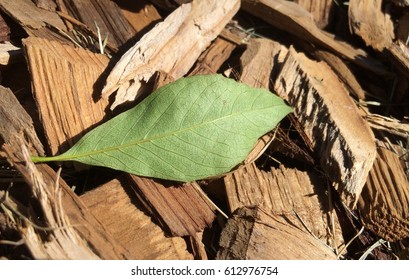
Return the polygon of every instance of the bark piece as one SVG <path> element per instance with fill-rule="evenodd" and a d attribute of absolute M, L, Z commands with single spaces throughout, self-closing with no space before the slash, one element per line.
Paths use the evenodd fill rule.
<path fill-rule="evenodd" d="M 192 255 L 187 250 L 185 241 L 179 237 L 165 237 L 164 233 L 160 227 L 153 222 L 150 216 L 146 215 L 143 210 L 143 206 L 138 200 L 129 183 L 125 177 L 113 180 L 93 190 L 82 195 L 81 199 L 91 212 L 105 227 L 115 240 L 128 250 L 131 254 L 132 259 L 160 260 L 171 259 L 192 259 Z"/>
<path fill-rule="evenodd" d="M 233 51 L 236 47 L 235 44 L 222 38 L 218 37 L 199 57 L 195 66 L 191 73 L 188 75 L 190 76 L 206 74 L 213 74 L 217 72 L 222 65 L 230 56 Z"/>
<path fill-rule="evenodd" d="M 344 42 L 337 40 L 331 35 L 319 29 L 314 22 L 310 13 L 299 5 L 293 2 L 281 0 L 242 0 L 242 8 L 251 14 L 264 20 L 275 27 L 288 32 L 296 36 L 334 52 L 347 59 L 366 69 L 381 75 L 386 75 L 390 76 L 389 72 L 385 71 L 383 66 L 376 60 L 371 58 L 364 50 L 355 48 Z"/>
<path fill-rule="evenodd" d="M 305 133 L 308 137 L 320 159 L 321 165 L 335 184 L 335 188 L 339 192 L 344 203 L 354 209 L 376 155 L 376 148 L 373 134 L 368 125 L 361 117 L 355 105 L 350 98 L 347 91 L 326 63 L 311 61 L 304 55 L 291 48 L 276 80 L 275 88 L 280 96 L 286 100 L 294 109 L 294 114 L 302 126 Z"/>
<path fill-rule="evenodd" d="M 256 207 L 243 207 L 238 209 L 233 217 L 229 219 L 226 226 L 222 232 L 220 240 L 220 249 L 217 255 L 217 259 L 230 259 L 247 260 L 256 259 L 271 260 L 273 259 L 286 260 L 336 259 L 336 255 L 331 250 L 309 234 L 286 222 L 282 218 L 270 213 L 262 208 Z"/>
<path fill-rule="evenodd" d="M 84 134 L 103 119 L 105 115 L 104 111 L 109 102 L 103 99 L 96 100 L 95 96 L 99 86 L 98 82 L 109 61 L 106 56 L 92 53 L 82 49 L 77 49 L 55 42 L 33 37 L 24 40 L 25 50 L 33 82 L 33 89 L 38 109 L 40 114 L 46 137 L 53 155 L 66 150 L 70 147 Z"/>
<path fill-rule="evenodd" d="M 229 207 L 231 212 L 233 212 L 243 206 L 260 206 L 265 210 L 283 218 L 283 221 L 306 232 L 306 226 L 314 235 L 319 237 L 323 242 L 334 248 L 339 248 L 343 243 L 341 228 L 337 218 L 331 208 L 330 198 L 324 194 L 327 189 L 325 185 L 325 181 L 313 172 L 305 172 L 281 166 L 278 169 L 272 168 L 270 172 L 261 171 L 253 164 L 249 164 L 226 176 L 224 179 Z"/>
<path fill-rule="evenodd" d="M 116 48 L 121 46 L 135 35 L 135 31 L 126 19 L 117 4 L 110 0 L 61 0 L 63 1 L 71 16 L 79 20 L 92 30 L 97 32 L 97 24 L 103 39 L 107 36 L 111 44 Z"/>
<path fill-rule="evenodd" d="M 125 53 L 109 75 L 105 86 L 103 90 L 103 97 L 106 98 L 116 90 L 118 89 L 115 101 L 111 107 L 112 109 L 126 101 L 131 101 L 135 99 L 139 92 L 143 91 L 143 86 L 152 76 L 156 71 L 161 71 L 166 73 L 177 79 L 186 74 L 202 52 L 207 48 L 210 43 L 221 31 L 227 23 L 239 9 L 240 1 L 236 0 L 221 1 L 211 0 L 206 0 L 202 1 L 195 1 L 189 4 L 183 5 L 176 10 L 171 14 L 162 22 L 142 37 L 140 41 Z"/>
<path fill-rule="evenodd" d="M 397 241 L 409 237 L 409 183 L 401 164 L 398 155 L 381 147 L 378 151 L 378 156 L 369 175 L 367 183 L 362 192 L 358 205 L 365 227 L 366 227 L 384 239 L 391 242 Z"/>
<path fill-rule="evenodd" d="M 394 38 L 394 27 L 389 15 L 383 13 L 381 9 L 382 4 L 382 0 L 350 0 L 348 7 L 348 12 L 350 29 L 364 40 L 367 45 L 372 47 L 380 52 L 391 45 Z"/>
<path fill-rule="evenodd" d="M 199 186 L 196 182 L 179 185 L 162 183 L 158 181 L 133 175 L 128 175 L 136 194 L 148 210 L 158 221 L 163 227 L 169 231 L 172 236 L 179 236 L 194 235 L 202 230 L 206 227 L 210 226 L 213 221 L 215 216 L 213 211 L 214 207 L 210 205 L 208 199 L 204 197 L 203 193 L 198 190 Z"/>
<path fill-rule="evenodd" d="M 20 226 L 20 230 L 26 245 L 35 259 L 126 259 L 130 258 L 129 252 L 115 241 L 89 211 L 58 174 L 48 166 L 44 164 L 35 165 L 31 162 L 25 141 L 17 135 L 11 142 L 3 145 L 3 149 L 9 162 L 20 172 L 26 182 L 32 189 L 34 199 L 39 210 L 27 218 L 32 221 L 24 220 L 18 221 L 24 226 Z M 34 223 L 41 226 L 35 228 Z"/>
<path fill-rule="evenodd" d="M 61 30 L 67 31 L 63 22 L 57 14 L 53 12 L 47 11 L 37 7 L 32 1 L 28 0 L 11 1 L 7 0 L 0 0 L 0 8 L 7 14 L 18 22 L 21 26 L 31 29 L 40 29 L 46 26 L 46 25 L 50 25 Z"/>
<path fill-rule="evenodd" d="M 306 9 L 306 10 L 310 12 L 313 17 L 316 24 L 320 29 L 324 29 L 329 24 L 331 16 L 332 10 L 334 7 L 334 1 L 332 0 L 299 0 L 294 1 Z"/>
<path fill-rule="evenodd" d="M 11 90 L 7 88 L 0 86 L 0 132 L 0 146 L 5 143 L 9 143 L 13 141 L 14 138 L 17 134 L 22 133 L 23 137 L 29 141 L 33 148 L 29 150 L 37 151 L 36 152 L 41 155 L 45 155 L 44 154 L 43 146 L 38 138 L 34 128 L 33 123 L 31 118 L 21 105 Z"/>

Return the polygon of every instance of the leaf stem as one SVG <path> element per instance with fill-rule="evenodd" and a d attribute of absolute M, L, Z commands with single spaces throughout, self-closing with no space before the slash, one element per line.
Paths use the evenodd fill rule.
<path fill-rule="evenodd" d="M 59 160 L 59 156 L 51 157 L 32 156 L 30 156 L 31 160 L 35 163 L 48 162 L 57 161 Z"/>

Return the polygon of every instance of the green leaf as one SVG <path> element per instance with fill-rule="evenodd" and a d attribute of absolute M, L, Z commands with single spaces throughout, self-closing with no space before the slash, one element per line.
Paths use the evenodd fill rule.
<path fill-rule="evenodd" d="M 65 153 L 54 157 L 32 157 L 33 162 L 60 161 L 76 161 L 91 165 L 108 167 L 143 176 L 182 181 L 192 181 L 222 174 L 229 171 L 245 159 L 259 137 L 273 129 L 282 118 L 292 111 L 279 97 L 264 89 L 255 89 L 219 75 L 206 75 L 180 79 L 157 90 L 135 107 L 117 116 L 89 132 Z"/>

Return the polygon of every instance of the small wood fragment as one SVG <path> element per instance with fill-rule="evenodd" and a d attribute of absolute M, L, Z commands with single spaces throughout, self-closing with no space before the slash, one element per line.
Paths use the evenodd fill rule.
<path fill-rule="evenodd" d="M 81 199 L 95 217 L 100 221 L 116 241 L 126 248 L 131 254 L 131 259 L 161 260 L 192 259 L 192 255 L 187 250 L 185 241 L 180 237 L 166 237 L 163 231 L 158 225 L 153 222 L 151 217 L 144 212 L 144 207 L 135 195 L 129 183 L 124 176 L 122 176 L 82 195 Z"/>
<path fill-rule="evenodd" d="M 99 88 L 103 87 L 98 82 L 109 61 L 106 56 L 92 53 L 82 49 L 77 49 L 55 42 L 31 37 L 24 40 L 26 54 L 33 82 L 33 87 L 35 98 L 41 118 L 45 133 L 52 155 L 65 151 L 70 147 L 83 135 L 97 124 L 101 122 L 105 115 L 104 111 L 108 104 L 106 100 L 96 97 Z"/>
<path fill-rule="evenodd" d="M 335 4 L 333 0 L 298 0 L 294 1 L 311 13 L 317 26 L 321 29 L 323 29 L 329 25 L 332 14 L 332 10 L 333 10 Z"/>
<path fill-rule="evenodd" d="M 261 171 L 253 163 L 242 167 L 231 174 L 228 174 L 224 179 L 229 207 L 232 212 L 243 206 L 261 206 L 263 209 L 268 210 L 275 215 L 280 216 L 288 223 L 306 232 L 305 225 L 316 236 L 317 236 L 325 243 L 334 248 L 339 248 L 343 243 L 343 239 L 340 225 L 336 216 L 330 206 L 330 198 L 324 194 L 327 189 L 323 180 L 318 177 L 314 172 L 305 172 L 281 166 L 278 168 L 272 168 L 270 172 Z"/>
<path fill-rule="evenodd" d="M 44 156 L 44 150 L 42 145 L 36 134 L 31 117 L 28 114 L 21 105 L 11 90 L 7 88 L 0 86 L 0 132 L 0 146 L 5 143 L 9 143 L 12 142 L 15 136 L 20 133 L 29 141 L 32 147 L 32 151 Z"/>
<path fill-rule="evenodd" d="M 129 259 L 129 252 L 115 241 L 89 211 L 59 175 L 55 171 L 45 164 L 34 165 L 31 161 L 25 140 L 17 134 L 10 143 L 4 144 L 2 148 L 9 162 L 18 170 L 32 190 L 32 196 L 36 203 L 38 212 L 33 213 L 25 219 L 20 220 L 20 231 L 27 246 L 35 259 Z M 41 227 L 34 227 L 35 224 Z"/>
<path fill-rule="evenodd" d="M 155 72 L 160 71 L 165 72 L 173 77 L 177 79 L 186 74 L 200 55 L 216 37 L 237 11 L 241 2 L 237 0 L 220 1 L 212 0 L 204 0 L 202 1 L 197 1 L 181 6 L 167 17 L 164 21 L 155 26 L 151 31 L 144 35 L 140 41 L 125 53 L 109 75 L 105 86 L 103 90 L 103 97 L 108 98 L 114 91 L 118 89 L 115 101 L 110 108 L 112 109 L 126 101 L 134 101 L 139 92 L 143 90 L 143 85 L 152 77 Z"/>
<path fill-rule="evenodd" d="M 299 5 L 291 1 L 275 0 L 242 0 L 242 8 L 249 13 L 266 21 L 277 28 L 286 31 L 311 43 L 316 44 L 324 48 L 334 52 L 343 57 L 370 71 L 374 72 L 380 75 L 391 75 L 378 61 L 370 57 L 364 50 L 355 48 L 345 42 L 339 41 L 333 36 L 319 29 L 314 22 L 310 13 Z"/>
<path fill-rule="evenodd" d="M 399 159 L 398 155 L 384 148 L 380 148 L 372 170 L 370 171 L 367 183 L 362 192 L 358 205 L 365 227 L 369 229 L 382 238 L 388 241 L 393 242 L 409 237 L 409 183 Z"/>
<path fill-rule="evenodd" d="M 387 48 L 391 45 L 394 38 L 394 27 L 389 15 L 382 12 L 381 8 L 383 0 L 351 0 L 349 2 L 348 9 L 349 23 L 351 31 L 361 37 L 367 45 L 372 47 L 376 50 L 381 51 L 385 48 Z"/>
<path fill-rule="evenodd" d="M 130 182 L 137 196 L 143 203 L 150 213 L 154 216 L 164 229 L 168 231 L 173 236 L 181 236 L 194 235 L 202 230 L 206 227 L 210 226 L 214 219 L 214 207 L 209 203 L 208 198 L 204 197 L 203 193 L 198 190 L 199 186 L 196 182 L 188 183 L 182 185 L 173 183 L 167 184 L 149 178 L 145 178 L 134 175 L 129 175 Z"/>
<path fill-rule="evenodd" d="M 162 19 L 162 18 L 156 8 L 149 1 L 145 0 L 132 1 L 124 0 L 116 0 L 115 1 L 121 9 L 124 16 L 134 29 L 137 33 L 149 28 Z"/>
<path fill-rule="evenodd" d="M 70 15 L 79 20 L 89 28 L 95 32 L 99 29 L 103 41 L 106 36 L 109 41 L 115 48 L 119 48 L 121 46 L 135 35 L 135 31 L 126 19 L 118 6 L 114 1 L 108 0 L 62 0 L 65 4 L 65 6 L 68 10 Z"/>
<path fill-rule="evenodd" d="M 28 0 L 11 1 L 7 0 L 0 0 L 0 9 L 18 22 L 22 26 L 30 29 L 40 29 L 48 25 L 52 26 L 61 30 L 67 31 L 63 22 L 56 13 L 48 11 L 42 9 L 37 7 L 32 1 Z"/>
<path fill-rule="evenodd" d="M 228 220 L 227 224 L 222 232 L 220 240 L 220 249 L 217 255 L 217 260 L 227 260 L 229 259 L 240 260 L 313 260 L 336 259 L 336 255 L 327 247 L 309 234 L 286 222 L 280 217 L 260 207 L 242 207 L 237 210 L 232 218 Z"/>
<path fill-rule="evenodd" d="M 276 80 L 275 88 L 278 94 L 288 102 L 294 109 L 294 114 L 302 126 L 305 133 L 308 137 L 320 159 L 321 165 L 335 184 L 335 187 L 340 194 L 343 202 L 351 208 L 355 207 L 358 199 L 376 155 L 376 148 L 373 134 L 368 125 L 361 117 L 355 105 L 349 96 L 347 91 L 327 64 L 310 60 L 304 55 L 295 51 L 291 48 Z"/>
<path fill-rule="evenodd" d="M 236 47 L 236 45 L 220 37 L 218 37 L 199 57 L 194 68 L 189 75 L 190 76 L 205 74 L 214 74 L 230 56 L 233 51 Z"/>

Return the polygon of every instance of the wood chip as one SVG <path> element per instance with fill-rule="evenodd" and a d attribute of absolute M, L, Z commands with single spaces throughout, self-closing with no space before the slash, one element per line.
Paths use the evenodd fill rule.
<path fill-rule="evenodd" d="M 110 108 L 112 109 L 125 102 L 134 100 L 139 92 L 143 90 L 143 86 L 153 75 L 157 71 L 163 71 L 177 79 L 186 74 L 203 51 L 208 47 L 210 43 L 221 31 L 228 22 L 238 10 L 240 1 L 236 0 L 221 1 L 211 0 L 206 0 L 202 1 L 197 1 L 181 6 L 167 17 L 164 21 L 157 25 L 150 31 L 134 46 L 125 53 L 110 74 L 103 90 L 103 97 L 108 98 L 114 91 L 118 89 L 115 101 Z"/>
<path fill-rule="evenodd" d="M 331 17 L 334 18 L 332 14 L 333 14 L 334 7 L 335 3 L 333 0 L 298 0 L 294 1 L 311 13 L 318 28 L 323 29 L 331 23 L 329 22 Z"/>
<path fill-rule="evenodd" d="M 274 0 L 242 0 L 242 8 L 249 13 L 266 21 L 270 24 L 277 28 L 288 32 L 307 41 L 334 52 L 343 57 L 370 71 L 374 72 L 380 75 L 392 76 L 377 60 L 371 58 L 365 51 L 353 47 L 345 42 L 339 41 L 329 34 L 319 29 L 314 22 L 310 13 L 300 6 L 295 3 L 290 1 Z"/>
<path fill-rule="evenodd" d="M 35 152 L 40 155 L 44 155 L 44 150 L 42 145 L 36 134 L 31 117 L 28 114 L 21 105 L 11 90 L 7 88 L 0 86 L 0 121 L 0 146 L 5 143 L 11 143 L 16 135 L 20 133 L 28 140 L 33 148 L 31 151 Z"/>
<path fill-rule="evenodd" d="M 137 33 L 149 28 L 154 24 L 161 20 L 162 18 L 157 10 L 154 5 L 152 5 L 149 1 L 145 0 L 132 1 L 124 0 L 116 0 L 115 2 L 119 5 L 124 16 L 127 20 L 132 26 Z"/>
<path fill-rule="evenodd" d="M 19 221 L 21 225 L 20 230 L 26 245 L 35 259 L 129 259 L 130 255 L 128 251 L 115 241 L 89 211 L 59 175 L 51 168 L 44 164 L 35 165 L 31 162 L 25 141 L 17 135 L 11 143 L 7 143 L 2 147 L 10 163 L 18 170 L 32 190 L 33 199 L 37 201 L 37 211 L 26 219 Z M 41 226 L 36 228 L 35 224 Z"/>
<path fill-rule="evenodd" d="M 223 64 L 230 56 L 233 51 L 236 47 L 235 44 L 222 38 L 218 37 L 198 58 L 193 70 L 189 73 L 189 77 L 190 76 L 205 74 L 212 74 L 216 73 Z"/>
<path fill-rule="evenodd" d="M 74 48 L 55 42 L 31 37 L 23 41 L 30 70 L 32 76 L 34 93 L 44 130 L 52 155 L 65 151 L 75 143 L 84 134 L 103 120 L 108 101 L 96 98 L 97 89 L 102 87 L 98 82 L 109 61 L 106 56 L 92 53 L 88 51 Z"/>
<path fill-rule="evenodd" d="M 394 38 L 394 27 L 389 15 L 382 12 L 382 0 L 350 0 L 348 7 L 348 12 L 350 29 L 356 34 L 360 36 L 368 46 L 370 46 L 379 51 L 381 51 L 385 48 L 387 48 L 391 45 Z"/>
<path fill-rule="evenodd" d="M 369 229 L 382 238 L 388 241 L 393 242 L 409 237 L 409 183 L 401 164 L 398 155 L 384 148 L 380 148 L 373 168 L 369 174 L 367 183 L 362 192 L 358 205 L 365 227 Z"/>
<path fill-rule="evenodd" d="M 341 227 L 335 214 L 331 208 L 330 199 L 325 193 L 327 190 L 326 183 L 313 172 L 305 172 L 281 166 L 278 168 L 272 168 L 270 172 L 261 171 L 253 164 L 249 164 L 239 169 L 231 174 L 227 175 L 224 179 L 229 207 L 231 212 L 235 211 L 239 208 L 245 206 L 259 206 L 275 215 L 280 216 L 288 223 L 308 233 L 308 229 L 323 242 L 334 248 L 338 248 L 344 243 L 342 235 Z"/>
<path fill-rule="evenodd" d="M 307 233 L 290 224 L 280 217 L 269 212 L 259 207 L 244 207 L 238 209 L 235 214 L 227 223 L 221 235 L 220 242 L 220 249 L 217 255 L 217 259 L 222 260 L 230 259 L 241 260 L 309 260 L 316 259 L 321 260 L 332 259 L 336 259 L 336 255 L 327 247 L 322 243 Z"/>
<path fill-rule="evenodd" d="M 193 259 L 192 255 L 187 251 L 186 242 L 180 237 L 166 237 L 163 231 L 158 225 L 153 222 L 151 217 L 144 212 L 144 207 L 138 199 L 127 181 L 125 177 L 120 177 L 119 180 L 115 179 L 93 190 L 82 195 L 81 199 L 95 217 L 100 221 L 116 241 L 126 248 L 131 254 L 131 259 L 160 260 Z"/>
<path fill-rule="evenodd" d="M 350 98 L 347 91 L 327 64 L 310 60 L 304 55 L 291 48 L 276 80 L 275 88 L 278 94 L 288 102 L 294 109 L 294 113 L 304 130 L 319 157 L 323 169 L 329 174 L 329 178 L 334 182 L 336 188 L 345 204 L 352 208 L 355 208 L 358 199 L 376 155 L 376 148 L 373 134 L 368 125 L 361 117 L 355 105 Z"/>
<path fill-rule="evenodd" d="M 102 39 L 108 37 L 109 42 L 116 48 L 121 46 L 130 39 L 135 36 L 135 31 L 126 19 L 118 6 L 114 1 L 108 0 L 62 0 L 69 12 L 69 14 L 83 23 L 96 33 L 99 28 Z"/>
<path fill-rule="evenodd" d="M 145 178 L 133 175 L 128 175 L 136 194 L 148 210 L 166 230 L 173 236 L 181 236 L 194 235 L 198 232 L 211 225 L 215 217 L 214 212 L 214 207 L 209 203 L 208 198 L 204 197 L 203 193 L 198 190 L 199 186 L 196 182 L 179 185 L 177 184 L 167 184 L 149 178 Z"/>
<path fill-rule="evenodd" d="M 46 26 L 46 25 L 50 25 L 61 30 L 67 31 L 63 22 L 57 14 L 37 7 L 32 1 L 28 0 L 11 1 L 7 0 L 0 0 L 0 9 L 18 22 L 21 26 L 31 29 L 40 29 Z"/>

